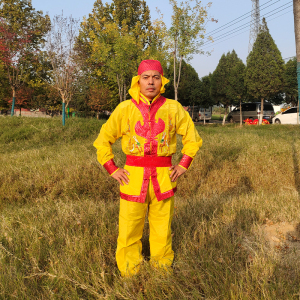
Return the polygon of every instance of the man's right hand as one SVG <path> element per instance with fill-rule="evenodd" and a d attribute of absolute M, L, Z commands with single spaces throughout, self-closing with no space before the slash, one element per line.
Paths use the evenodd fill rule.
<path fill-rule="evenodd" d="M 115 173 L 110 176 L 117 180 L 120 184 L 121 186 L 122 184 L 123 187 L 124 183 L 128 185 L 129 184 L 129 180 L 128 176 L 131 174 L 126 170 L 121 168 L 119 168 Z"/>

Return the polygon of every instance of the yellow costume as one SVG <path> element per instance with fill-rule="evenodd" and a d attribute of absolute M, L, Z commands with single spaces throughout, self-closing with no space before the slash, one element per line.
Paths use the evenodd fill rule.
<path fill-rule="evenodd" d="M 149 206 L 148 216 L 150 227 L 150 240 L 151 264 L 158 266 L 171 266 L 174 255 L 172 249 L 171 230 L 174 202 L 174 194 L 176 190 L 176 182 L 171 182 L 170 175 L 171 157 L 176 151 L 176 134 L 182 135 L 183 150 L 182 148 L 183 157 L 179 165 L 184 168 L 188 169 L 196 153 L 202 145 L 202 141 L 194 127 L 194 123 L 178 101 L 167 99 L 158 94 L 150 104 L 148 99 L 140 93 L 138 84 L 139 76 L 135 76 L 132 81 L 130 92 L 132 99 L 120 103 L 108 120 L 102 127 L 99 135 L 94 144 L 97 149 L 97 159 L 111 175 L 118 170 L 113 161 L 113 155 L 111 146 L 118 138 L 122 138 L 122 150 L 127 156 L 125 168 L 129 173 L 129 184 L 120 187 L 120 195 L 121 199 L 120 206 L 119 233 L 116 257 L 119 269 L 122 275 L 135 274 L 142 259 L 141 252 L 142 248 L 140 240 L 142 236 L 145 216 Z M 161 92 L 165 91 L 163 85 L 169 81 L 162 76 L 162 83 Z M 146 62 L 158 62 L 156 61 L 142 61 Z M 154 65 L 152 70 L 156 70 Z"/>

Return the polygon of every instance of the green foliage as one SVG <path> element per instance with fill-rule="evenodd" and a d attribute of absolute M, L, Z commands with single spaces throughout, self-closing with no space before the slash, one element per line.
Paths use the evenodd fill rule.
<path fill-rule="evenodd" d="M 245 78 L 245 83 L 247 87 L 248 93 L 257 99 L 267 99 L 277 94 L 282 91 L 284 80 L 284 63 L 281 54 L 269 32 L 265 19 L 264 20 L 252 50 L 247 58 L 247 66 Z"/>
<path fill-rule="evenodd" d="M 201 105 L 199 106 L 206 107 L 213 106 L 215 103 L 210 91 L 211 89 L 211 81 L 212 75 L 210 72 L 209 75 L 201 78 L 200 90 L 198 103 Z"/>
<path fill-rule="evenodd" d="M 198 74 L 194 68 L 183 60 L 182 63 L 182 69 L 181 84 L 178 90 L 178 100 L 182 105 L 187 106 L 199 103 L 199 98 L 201 86 L 201 82 L 199 78 Z M 174 79 L 173 75 L 174 75 L 173 61 L 171 61 L 169 65 L 165 70 L 165 75 L 170 81 L 166 86 L 166 91 L 164 96 L 168 98 L 174 99 Z"/>
<path fill-rule="evenodd" d="M 1 41 L 3 48 L 1 58 L 8 73 L 9 82 L 13 90 L 17 90 L 23 82 L 28 82 L 33 76 L 33 70 L 32 66 L 36 60 L 36 54 L 44 41 L 44 37 L 50 28 L 50 21 L 48 16 L 43 16 L 42 11 L 36 11 L 32 6 L 31 1 L 27 0 L 2 0 L 0 9 L 1 31 Z"/>
<path fill-rule="evenodd" d="M 285 66 L 284 87 L 284 91 L 286 96 L 285 101 L 286 99 L 286 103 L 291 103 L 294 107 L 298 101 L 298 91 L 297 70 L 297 61 L 296 57 L 287 62 Z"/>
<path fill-rule="evenodd" d="M 8 104 L 7 99 L 10 95 L 11 94 L 11 90 L 9 85 L 9 81 L 6 70 L 5 69 L 2 62 L 0 62 L 0 111 L 3 110 L 8 109 L 9 105 Z"/>
<path fill-rule="evenodd" d="M 190 60 L 194 54 L 202 53 L 201 46 L 203 44 L 205 29 L 205 23 L 207 16 L 207 7 L 203 7 L 200 0 L 192 1 L 194 0 L 183 1 L 178 4 L 177 0 L 169 0 L 173 10 L 172 21 L 171 26 L 167 33 L 168 37 L 166 42 L 168 45 L 169 51 L 173 54 L 174 80 L 174 84 L 175 100 L 177 100 L 177 96 L 181 75 L 181 67 L 183 59 Z M 210 1 L 207 6 L 210 7 L 211 3 Z"/>
<path fill-rule="evenodd" d="M 228 89 L 227 93 L 232 100 L 232 104 L 236 104 L 243 100 L 246 94 L 246 89 L 244 81 L 245 74 L 245 70 L 246 68 L 243 62 L 237 55 L 235 51 L 233 50 L 230 56 L 230 62 L 232 66 L 230 73 Z"/>
<path fill-rule="evenodd" d="M 154 48 L 149 44 L 155 43 L 153 30 L 150 19 L 150 11 L 144 0 L 127 0 L 125 1 L 115 0 L 110 4 L 106 3 L 104 6 L 101 1 L 96 1 L 93 10 L 88 19 L 82 22 L 78 40 L 77 46 L 82 55 L 85 59 L 86 68 L 91 70 L 95 80 L 105 79 L 108 85 L 117 84 L 120 101 L 126 100 L 127 89 L 130 85 L 132 76 L 136 75 L 136 71 L 141 60 L 152 57 Z"/>
<path fill-rule="evenodd" d="M 211 79 L 211 95 L 216 103 L 220 103 L 226 107 L 232 104 L 235 104 L 240 101 L 245 94 L 244 79 L 245 66 L 242 61 L 238 57 L 234 49 L 232 52 L 229 52 L 225 55 L 224 53 L 222 56 L 217 67 L 213 73 Z"/>

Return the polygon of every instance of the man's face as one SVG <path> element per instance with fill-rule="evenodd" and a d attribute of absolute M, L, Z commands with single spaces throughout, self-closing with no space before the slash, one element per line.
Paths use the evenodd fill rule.
<path fill-rule="evenodd" d="M 157 71 L 153 70 L 149 70 L 151 71 L 146 71 L 141 74 L 140 77 L 139 81 L 140 89 L 141 93 L 147 97 L 148 99 L 152 100 L 159 94 L 162 83 L 161 74 Z"/>

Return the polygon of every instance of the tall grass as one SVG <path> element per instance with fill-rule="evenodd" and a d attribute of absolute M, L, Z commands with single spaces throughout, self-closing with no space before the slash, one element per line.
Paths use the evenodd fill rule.
<path fill-rule="evenodd" d="M 103 122 L 94 120 L 71 119 L 63 129 L 59 120 L 2 117 L 0 121 L 0 204 L 1 213 L 0 234 L 0 299 L 297 299 L 300 287 L 300 263 L 298 250 L 281 251 L 273 248 L 265 241 L 260 229 L 266 218 L 275 222 L 289 222 L 295 224 L 300 222 L 300 175 L 299 171 L 300 131 L 296 126 L 227 126 L 210 125 L 197 127 L 203 140 L 203 145 L 191 168 L 179 181 L 179 189 L 176 196 L 175 213 L 173 221 L 173 247 L 176 255 L 172 275 L 151 269 L 148 262 L 149 250 L 148 240 L 149 228 L 146 222 L 143 240 L 145 261 L 138 276 L 128 279 L 121 279 L 115 261 L 115 254 L 118 231 L 118 185 L 98 164 L 92 143 L 96 138 Z M 114 147 L 117 164 L 122 165 L 125 160 L 118 141 Z M 180 159 L 180 146 L 173 162 Z"/>

